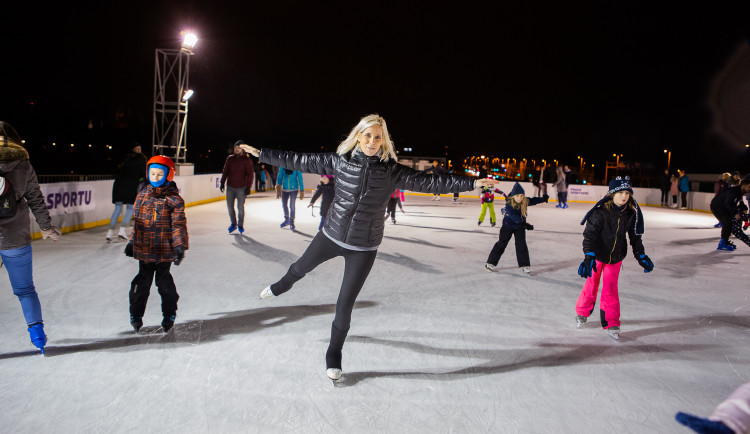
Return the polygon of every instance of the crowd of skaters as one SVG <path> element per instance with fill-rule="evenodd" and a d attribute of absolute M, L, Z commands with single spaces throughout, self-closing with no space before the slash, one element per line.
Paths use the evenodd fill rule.
<path fill-rule="evenodd" d="M 260 292 L 262 300 L 280 296 L 321 263 L 337 256 L 344 256 L 346 265 L 326 358 L 327 375 L 334 381 L 342 377 L 342 349 L 350 326 L 353 304 L 372 267 L 382 236 L 382 223 L 387 204 L 389 216 L 395 213 L 395 199 L 404 189 L 435 194 L 457 193 L 477 188 L 497 192 L 494 180 L 419 171 L 397 164 L 384 119 L 376 114 L 361 119 L 335 153 L 306 154 L 268 149 L 259 150 L 239 142 L 227 160 L 221 182 L 221 190 L 236 189 L 232 203 L 227 202 L 232 219 L 235 199 L 249 194 L 256 167 L 246 153 L 257 156 L 263 172 L 269 167 L 279 167 L 276 184 L 291 200 L 291 218 L 285 205 L 285 224 L 293 220 L 293 205 L 297 191 L 305 191 L 301 181 L 286 181 L 296 173 L 308 172 L 321 174 L 321 182 L 309 206 L 320 196 L 330 211 L 321 215 L 320 231 L 300 259 L 291 265 L 285 276 Z M 165 156 L 154 156 L 145 163 L 145 176 L 140 178 L 133 210 L 134 226 L 124 253 L 139 261 L 139 270 L 130 287 L 130 323 L 137 332 L 143 324 L 142 318 L 154 276 L 162 299 L 163 328 L 166 333 L 174 326 L 179 296 L 169 270 L 172 264 L 181 264 L 189 245 L 183 201 L 174 182 L 175 164 Z M 619 303 L 617 285 L 620 265 L 626 254 L 628 237 L 637 262 L 648 272 L 655 269 L 641 241 L 644 230 L 643 215 L 635 199 L 629 178 L 617 177 L 609 183 L 608 193 L 584 216 L 584 259 L 578 270 L 580 276 L 587 279 L 576 306 L 576 320 L 581 326 L 594 311 L 600 279 L 604 282 L 600 307 L 601 325 L 612 338 L 619 339 Z M 46 343 L 40 305 L 31 274 L 30 213 L 37 220 L 44 238 L 59 239 L 61 231 L 52 225 L 33 170 L 18 134 L 8 124 L 0 123 L 0 168 L 3 172 L 3 185 L 15 185 L 20 209 L 27 210 L 4 218 L 0 213 L 0 230 L 3 234 L 0 256 L 6 266 L 14 293 L 18 296 L 33 344 L 43 351 Z M 507 197 L 503 225 L 486 267 L 490 272 L 512 236 L 516 238 L 517 254 L 525 248 L 524 231 L 534 229 L 526 220 L 527 206 L 547 202 L 546 183 L 541 170 L 536 181 L 537 197 L 526 199 L 524 189 L 517 182 Z M 731 176 L 724 178 L 710 207 L 722 225 L 722 242 L 726 228 L 750 246 L 750 239 L 738 228 L 748 217 L 743 197 L 750 192 L 750 179 L 742 179 L 734 186 Z M 729 404 L 724 403 L 707 419 L 681 413 L 677 420 L 697 430 L 709 427 L 718 430 L 698 432 L 735 432 L 748 418 L 747 405 L 731 405 L 737 401 L 728 398 Z M 557 167 L 554 184 L 558 197 L 558 207 L 567 209 L 565 166 Z M 530 274 L 527 249 L 516 258 L 525 274 Z M 241 228 L 243 212 L 237 212 L 228 232 Z M 113 197 L 118 217 L 127 200 L 117 201 Z M 614 220 L 625 229 L 611 233 Z M 686 174 L 681 170 L 677 183 L 687 182 Z M 18 235 L 18 246 L 8 244 L 13 238 L 9 234 Z M 742 389 L 733 395 L 748 398 Z M 373 238 L 372 229 L 380 228 Z M 242 165 L 244 173 L 234 169 Z M 670 176 L 670 190 L 675 182 Z M 341 176 L 346 182 L 335 182 Z M 134 146 L 133 154 L 141 154 Z M 238 211 L 245 205 L 238 202 Z"/>

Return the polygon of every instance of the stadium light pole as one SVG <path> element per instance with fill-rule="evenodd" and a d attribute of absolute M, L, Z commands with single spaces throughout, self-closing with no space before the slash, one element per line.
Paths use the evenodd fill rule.
<path fill-rule="evenodd" d="M 179 49 L 156 49 L 155 62 L 152 144 L 152 155 L 164 155 L 173 159 L 178 166 L 190 166 L 185 168 L 185 174 L 192 174 L 192 164 L 187 163 L 186 159 L 187 151 L 187 127 L 188 99 L 193 95 L 193 91 L 189 88 L 189 62 L 198 39 L 194 32 L 181 32 L 182 40 Z"/>

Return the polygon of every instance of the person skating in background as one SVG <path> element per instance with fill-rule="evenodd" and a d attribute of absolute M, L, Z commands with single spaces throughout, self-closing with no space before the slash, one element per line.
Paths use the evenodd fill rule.
<path fill-rule="evenodd" d="M 544 180 L 543 174 L 545 166 L 536 166 L 534 171 L 532 173 L 532 184 L 535 188 L 535 197 L 541 197 L 547 194 L 547 186 Z"/>
<path fill-rule="evenodd" d="M 226 193 L 226 199 L 227 207 L 230 219 L 229 234 L 238 229 L 240 234 L 244 233 L 245 200 L 251 189 L 254 177 L 254 170 L 252 161 L 246 154 L 240 146 L 245 141 L 239 140 L 234 144 L 233 150 L 233 154 L 227 157 L 223 169 L 220 184 L 220 191 L 225 193 L 225 183 L 227 184 Z M 237 209 L 235 214 L 235 201 Z"/>
<path fill-rule="evenodd" d="M 644 232 L 643 216 L 639 206 L 632 196 L 633 192 L 629 177 L 622 178 L 618 176 L 610 182 L 608 194 L 596 204 L 583 218 L 581 225 L 585 224 L 583 245 L 584 259 L 577 272 L 580 276 L 587 279 L 576 303 L 576 318 L 579 328 L 583 325 L 594 310 L 600 279 L 602 283 L 602 288 L 600 304 L 600 318 L 603 329 L 614 339 L 619 339 L 620 327 L 620 304 L 618 290 L 618 281 L 623 259 L 627 256 L 627 245 L 626 234 L 630 241 L 634 256 L 645 272 L 653 271 L 654 265 L 645 252 L 641 237 Z"/>
<path fill-rule="evenodd" d="M 670 195 L 672 198 L 672 204 L 669 206 L 672 208 L 678 208 L 679 182 L 679 177 L 673 173 L 670 177 Z"/>
<path fill-rule="evenodd" d="M 727 250 L 731 251 L 737 249 L 736 245 L 729 240 L 730 233 L 734 235 L 750 247 L 750 238 L 742 229 L 742 222 L 747 220 L 747 208 L 742 197 L 750 191 L 750 179 L 743 179 L 739 185 L 730 187 L 724 190 L 713 198 L 710 204 L 711 211 L 721 224 L 721 237 L 716 250 Z"/>
<path fill-rule="evenodd" d="M 660 175 L 658 183 L 659 183 L 659 187 L 661 191 L 661 203 L 660 201 L 661 206 L 665 207 L 669 206 L 669 191 L 671 186 L 671 182 L 669 173 L 668 169 L 664 169 L 664 174 Z"/>
<path fill-rule="evenodd" d="M 680 424 L 684 425 L 701 434 L 743 434 L 750 433 L 750 381 L 740 386 L 736 389 L 723 401 L 719 404 L 707 418 L 703 418 L 690 414 L 682 412 L 678 412 L 674 417 Z"/>
<path fill-rule="evenodd" d="M 307 154 L 267 149 L 247 149 L 261 161 L 300 171 L 336 176 L 334 201 L 328 219 L 302 255 L 279 281 L 263 289 L 260 295 L 263 300 L 278 296 L 290 290 L 294 284 L 325 261 L 342 255 L 345 261 L 344 275 L 336 305 L 336 312 L 331 328 L 331 337 L 325 359 L 327 376 L 334 381 L 340 379 L 342 374 L 342 349 L 349 330 L 354 303 L 372 268 L 384 231 L 384 212 L 391 193 L 397 188 L 435 194 L 472 190 L 477 186 L 495 185 L 495 180 L 476 180 L 462 176 L 429 174 L 397 163 L 397 156 L 384 119 L 377 115 L 369 115 L 362 118 L 339 145 L 336 153 Z"/>
<path fill-rule="evenodd" d="M 436 160 L 432 161 L 432 166 L 431 173 L 437 175 L 445 175 L 449 174 L 447 170 Z M 434 194 L 432 199 L 431 200 L 439 201 L 441 199 L 440 194 Z"/>
<path fill-rule="evenodd" d="M 516 253 L 518 266 L 528 275 L 531 271 L 530 264 L 530 260 L 525 231 L 528 230 L 533 230 L 533 226 L 527 222 L 527 207 L 542 203 L 548 202 L 549 196 L 529 198 L 525 197 L 525 191 L 517 181 L 506 198 L 506 205 L 502 212 L 504 215 L 499 235 L 499 239 L 494 245 L 488 257 L 485 267 L 486 271 L 493 271 L 497 265 L 509 242 L 511 237 L 515 238 Z"/>
<path fill-rule="evenodd" d="M 556 180 L 553 185 L 556 189 L 559 203 L 555 206 L 563 209 L 568 208 L 567 201 L 567 188 L 566 175 L 562 166 L 558 166 L 556 170 L 557 176 Z"/>
<path fill-rule="evenodd" d="M 335 189 L 335 178 L 331 175 L 322 175 L 321 178 L 320 183 L 312 197 L 308 207 L 312 207 L 317 199 L 322 196 L 320 207 L 320 216 L 321 218 L 318 230 L 321 230 L 324 226 L 327 214 L 334 197 Z"/>
<path fill-rule="evenodd" d="M 504 196 L 505 194 L 501 191 L 494 187 L 481 187 L 480 193 L 481 211 L 478 220 L 478 225 L 481 225 L 483 221 L 487 211 L 489 210 L 491 226 L 494 227 L 496 224 L 496 215 L 494 209 L 494 193 L 498 193 Z"/>
<path fill-rule="evenodd" d="M 146 157 L 141 152 L 141 145 L 135 143 L 122 162 L 118 165 L 117 172 L 113 185 L 112 194 L 112 201 L 115 206 L 106 235 L 107 243 L 112 240 L 118 219 L 122 212 L 123 204 L 125 207 L 125 213 L 122 220 L 118 234 L 118 238 L 124 241 L 130 239 L 126 229 L 129 225 L 133 212 L 133 206 L 135 199 L 144 180 L 146 163 Z"/>
<path fill-rule="evenodd" d="M 279 225 L 282 229 L 288 225 L 293 232 L 295 229 L 296 203 L 298 192 L 300 200 L 304 199 L 304 185 L 302 173 L 299 171 L 287 169 L 283 167 L 279 167 L 279 169 L 276 186 L 277 198 L 281 198 L 284 215 L 284 221 Z"/>
<path fill-rule="evenodd" d="M 730 182 L 732 175 L 728 172 L 724 172 L 720 177 L 717 182 L 715 197 L 731 186 Z M 720 221 L 713 226 L 716 228 L 722 228 L 722 222 Z"/>
<path fill-rule="evenodd" d="M 679 178 L 679 182 L 678 187 L 680 192 L 681 198 L 681 205 L 679 209 L 688 209 L 688 201 L 687 197 L 690 190 L 689 179 L 684 170 L 678 170 Z"/>
<path fill-rule="evenodd" d="M 404 212 L 400 204 L 404 197 L 403 191 L 399 189 L 395 189 L 391 195 L 388 201 L 386 211 L 386 218 L 390 217 L 393 224 L 396 224 L 396 208 L 397 206 L 401 207 L 401 211 Z"/>
<path fill-rule="evenodd" d="M 132 281 L 129 294 L 130 308 L 130 322 L 137 334 L 143 323 L 143 318 L 154 277 L 162 302 L 161 306 L 163 319 L 161 324 L 165 333 L 171 329 L 175 321 L 179 296 L 172 276 L 170 272 L 171 264 L 179 265 L 183 259 L 189 244 L 184 202 L 173 179 L 175 170 L 172 160 L 164 156 L 154 156 L 147 163 L 147 176 L 149 184 L 138 196 L 135 205 L 133 234 L 123 253 L 139 261 L 139 272 Z"/>
<path fill-rule="evenodd" d="M 24 316 L 31 343 L 43 353 L 47 340 L 44 328 L 41 303 L 33 281 L 33 258 L 31 244 L 31 225 L 30 216 L 32 215 L 41 229 L 43 239 L 51 238 L 54 243 L 61 237 L 61 231 L 53 225 L 34 169 L 29 160 L 29 154 L 22 145 L 23 142 L 13 127 L 0 120 L 0 194 L 3 204 L 0 208 L 0 258 L 4 267 L 7 271 L 13 293 L 17 296 Z"/>

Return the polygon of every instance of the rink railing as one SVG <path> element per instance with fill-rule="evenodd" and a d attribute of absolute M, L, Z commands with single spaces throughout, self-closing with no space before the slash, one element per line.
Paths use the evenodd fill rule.
<path fill-rule="evenodd" d="M 71 181 L 39 184 L 54 224 L 65 232 L 77 231 L 105 225 L 109 223 L 115 205 L 111 202 L 113 180 Z M 204 175 L 176 176 L 175 180 L 187 207 L 223 200 L 227 197 L 219 190 L 221 174 L 202 174 Z M 607 186 L 581 185 L 569 185 L 568 190 L 568 202 L 595 203 L 607 193 Z M 660 190 L 647 188 L 634 188 L 634 196 L 642 206 L 659 206 L 661 194 Z M 714 195 L 710 193 L 690 192 L 688 196 L 689 209 L 696 211 L 709 212 L 709 204 Z M 320 176 L 312 174 L 304 174 L 305 190 L 312 191 L 318 186 Z M 500 191 L 509 192 L 514 183 L 502 181 L 496 186 Z M 32 217 L 32 239 L 41 238 L 40 229 Z M 459 194 L 461 198 L 479 199 L 479 190 Z M 534 196 L 535 190 L 531 183 L 521 183 L 528 196 Z M 548 186 L 549 201 L 556 201 L 556 190 Z M 427 193 L 406 192 L 407 195 L 432 195 Z M 447 194 L 443 197 L 451 198 L 453 194 Z M 266 187 L 270 189 L 270 182 Z"/>

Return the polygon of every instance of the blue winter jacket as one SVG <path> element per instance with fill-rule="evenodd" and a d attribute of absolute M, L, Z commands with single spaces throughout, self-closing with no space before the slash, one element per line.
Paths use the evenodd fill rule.
<path fill-rule="evenodd" d="M 689 181 L 687 175 L 683 175 L 679 180 L 678 189 L 679 187 L 680 192 L 689 192 Z"/>
<path fill-rule="evenodd" d="M 299 171 L 291 171 L 284 168 L 280 166 L 277 178 L 277 184 L 282 186 L 282 190 L 291 191 L 304 190 L 304 186 L 302 173 Z"/>

